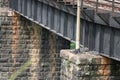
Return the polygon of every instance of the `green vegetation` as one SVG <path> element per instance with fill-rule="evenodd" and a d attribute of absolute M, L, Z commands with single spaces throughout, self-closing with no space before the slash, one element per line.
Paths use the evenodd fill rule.
<path fill-rule="evenodd" d="M 75 44 L 76 43 L 72 42 L 70 44 L 70 49 L 75 49 Z"/>
<path fill-rule="evenodd" d="M 27 70 L 30 65 L 32 63 L 29 61 L 28 61 L 22 65 L 19 70 L 18 70 L 11 75 L 10 80 L 15 80 L 19 74 L 20 75 L 24 70 L 25 72 L 26 68 Z"/>

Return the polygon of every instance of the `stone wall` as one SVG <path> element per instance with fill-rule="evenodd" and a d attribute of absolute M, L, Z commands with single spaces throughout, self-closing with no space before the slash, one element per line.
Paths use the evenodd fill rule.
<path fill-rule="evenodd" d="M 22 22 L 19 22 L 20 18 L 18 17 L 12 17 L 5 16 L 1 17 L 1 19 L 2 22 L 0 26 L 0 80 L 7 80 L 11 78 L 12 74 L 16 72 L 16 71 L 20 69 L 21 65 L 22 65 L 29 60 L 29 53 L 28 55 L 30 48 L 30 40 L 28 32 L 27 34 L 28 30 L 24 28 L 27 27 L 19 24 Z M 19 79 L 20 79 L 21 76 L 23 80 L 24 79 L 27 80 L 25 76 L 29 75 L 28 73 L 27 75 L 25 71 L 21 73 L 23 74 L 16 78 Z M 17 19 L 15 22 L 14 19 Z"/>
<path fill-rule="evenodd" d="M 60 80 L 60 69 L 61 63 L 60 54 L 59 54 L 61 49 L 65 49 L 69 48 L 69 46 L 70 42 L 60 37 L 36 24 L 28 20 L 14 12 L 10 11 L 8 7 L 8 0 L 0 0 L 0 80 L 7 80 L 13 78 L 11 79 L 20 80 Z M 26 63 L 27 65 L 27 66 L 25 65 Z M 29 61 L 29 66 L 28 64 Z M 17 78 L 15 78 L 16 77 L 17 75 Z"/>
<path fill-rule="evenodd" d="M 46 29 L 42 29 L 42 43 L 41 48 L 40 61 L 39 76 L 40 79 L 38 80 L 60 80 L 60 68 L 61 64 L 60 51 L 61 49 L 65 49 L 65 48 L 69 49 L 69 46 L 70 42 L 56 35 L 55 34 L 45 30 Z"/>
<path fill-rule="evenodd" d="M 111 67 L 110 80 L 120 80 L 120 62 L 115 60 L 111 60 L 111 65 L 110 69 Z"/>
<path fill-rule="evenodd" d="M 69 48 L 69 46 L 70 42 L 60 37 L 49 31 L 34 23 L 15 13 L 14 16 L 8 17 L 9 16 L 4 17 L 6 16 L 1 17 L 2 24 L 1 22 L 0 27 L 0 80 L 7 80 L 11 78 L 11 76 L 13 77 L 16 75 L 12 75 L 18 71 L 16 80 L 59 80 L 60 74 L 60 65 L 61 63 L 60 56 L 59 54 L 61 49 L 65 49 Z M 30 64 L 25 70 L 21 70 L 21 66 L 24 67 L 23 65 L 30 60 Z"/>
<path fill-rule="evenodd" d="M 47 80 L 45 79 L 52 80 L 59 80 L 60 72 L 59 74 L 60 68 L 60 64 L 61 62 L 59 54 L 61 48 L 62 49 L 69 48 L 69 41 L 66 40 L 52 33 L 38 25 L 26 19 L 15 13 L 14 15 L 13 12 L 9 11 L 8 7 L 6 6 L 7 4 L 7 0 L 0 0 L 0 80 L 7 80 L 11 78 L 11 76 L 19 70 L 23 64 L 29 61 L 31 62 L 30 66 L 25 70 L 23 71 L 19 71 L 19 75 L 16 80 Z"/>
<path fill-rule="evenodd" d="M 98 52 L 89 51 L 85 52 L 78 53 L 80 54 L 76 54 L 71 50 L 62 50 L 60 54 L 62 59 L 61 70 L 61 80 L 120 80 L 120 69 L 119 65 L 120 67 L 120 62 L 115 63 L 111 62 L 114 61 L 107 58 L 101 56 L 97 54 L 93 54 Z"/>
<path fill-rule="evenodd" d="M 6 73 L 11 71 L 9 70 L 12 70 L 12 63 L 11 65 L 12 59 L 12 55 L 10 55 L 12 52 L 12 45 L 10 44 L 14 43 L 12 41 L 12 34 L 13 34 L 12 30 L 12 26 L 9 25 L 11 24 L 4 24 L 9 20 L 13 21 L 12 20 L 12 17 L 0 17 L 1 19 L 0 20 L 4 22 L 1 24 L 0 25 L 0 80 L 6 79 L 7 77 L 10 73 Z M 11 21 L 10 23 L 12 23 Z"/>
<path fill-rule="evenodd" d="M 1 15 L 4 16 L 8 16 L 9 12 L 10 14 L 11 12 L 8 7 L 8 0 L 0 0 L 0 17 Z"/>

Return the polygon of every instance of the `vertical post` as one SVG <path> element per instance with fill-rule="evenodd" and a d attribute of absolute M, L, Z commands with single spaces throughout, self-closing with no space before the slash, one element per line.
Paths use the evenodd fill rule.
<path fill-rule="evenodd" d="M 81 5 L 81 11 L 83 8 L 83 3 L 84 5 L 83 0 L 81 0 L 80 4 L 81 2 L 80 7 Z"/>
<path fill-rule="evenodd" d="M 115 4 L 115 0 L 112 0 L 112 17 L 114 14 L 114 9 L 115 5 L 113 4 Z"/>
<path fill-rule="evenodd" d="M 80 47 L 80 19 L 81 11 L 80 7 L 81 1 L 79 0 L 77 0 L 77 20 L 76 33 L 76 49 L 79 49 Z"/>
<path fill-rule="evenodd" d="M 73 6 L 74 8 L 75 4 L 75 2 L 76 1 L 72 0 Z"/>
<path fill-rule="evenodd" d="M 98 0 L 95 2 L 97 2 L 96 5 L 96 12 L 98 12 Z"/>

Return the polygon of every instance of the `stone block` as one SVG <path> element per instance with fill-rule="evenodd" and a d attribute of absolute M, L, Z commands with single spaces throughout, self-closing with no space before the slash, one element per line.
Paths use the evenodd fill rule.
<path fill-rule="evenodd" d="M 109 80 L 104 78 L 106 78 L 106 76 L 97 76 L 95 77 L 94 75 L 93 78 L 92 76 L 90 80 Z"/>
<path fill-rule="evenodd" d="M 62 59 L 61 63 L 63 64 L 64 62 L 64 67 L 61 67 L 61 71 L 62 71 L 61 73 L 70 78 L 73 78 L 70 80 L 109 80 L 107 79 L 110 73 L 110 67 L 109 60 L 106 59 L 108 58 L 105 58 L 99 55 L 93 51 L 84 52 L 77 54 L 74 53 L 70 50 L 62 50 L 60 56 L 61 54 Z M 68 66 L 65 66 L 65 62 L 66 64 Z M 70 77 L 71 76 L 73 77 Z"/>
<path fill-rule="evenodd" d="M 90 54 L 93 52 L 84 52 L 76 54 L 74 53 L 70 50 L 61 50 L 60 56 L 63 58 L 68 60 L 74 63 L 75 64 L 79 65 L 80 64 L 100 64 L 101 62 L 102 57 L 98 55 L 96 54 L 98 53 L 94 54 Z"/>

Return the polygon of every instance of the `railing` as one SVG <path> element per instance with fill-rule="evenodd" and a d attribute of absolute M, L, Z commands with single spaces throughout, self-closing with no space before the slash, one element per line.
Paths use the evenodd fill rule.
<path fill-rule="evenodd" d="M 120 12 L 120 1 L 118 0 L 81 0 L 81 9 L 83 7 L 87 7 L 88 6 L 93 8 L 97 11 L 96 12 L 103 10 L 107 10 L 112 12 L 112 13 L 116 12 Z M 77 2 L 77 0 L 57 0 L 57 2 L 62 2 L 66 5 L 70 5 L 74 7 L 72 8 L 76 8 Z"/>

